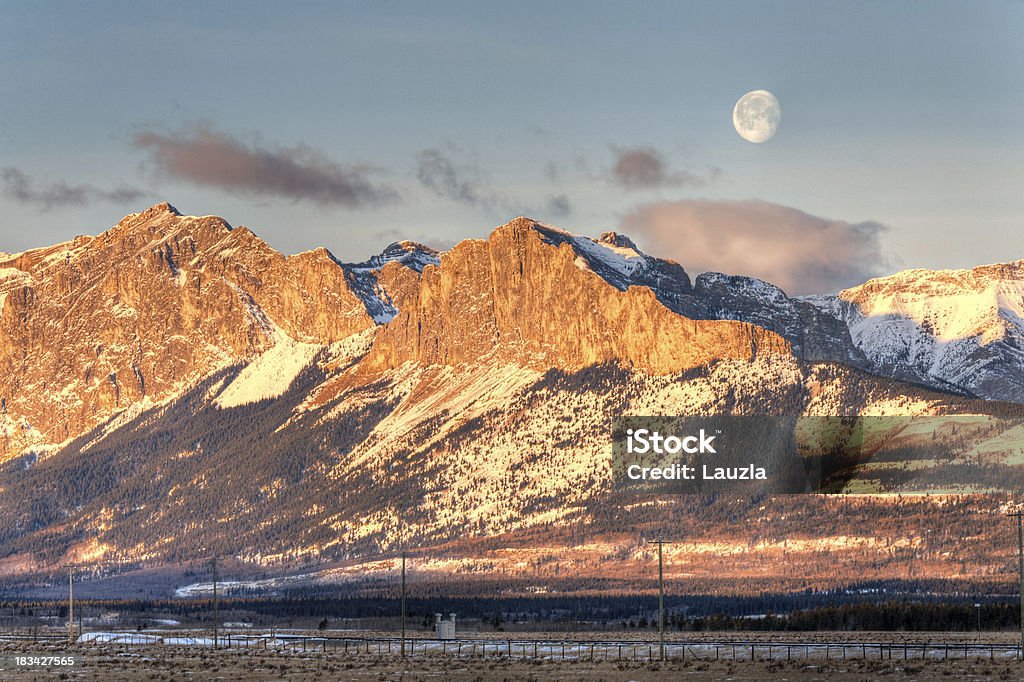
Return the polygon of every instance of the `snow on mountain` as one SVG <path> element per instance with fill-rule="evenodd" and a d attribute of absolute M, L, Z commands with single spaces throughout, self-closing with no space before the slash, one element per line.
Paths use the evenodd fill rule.
<path fill-rule="evenodd" d="M 279 328 L 275 328 L 273 338 L 274 345 L 250 362 L 217 396 L 212 404 L 224 409 L 275 398 L 285 393 L 302 370 L 309 366 L 324 346 L 299 342 L 286 335 Z"/>
<path fill-rule="evenodd" d="M 382 252 L 361 263 L 349 264 L 347 268 L 354 271 L 367 270 L 380 270 L 386 263 L 396 262 L 420 273 L 426 265 L 438 265 L 440 261 L 440 253 L 433 248 L 411 241 L 405 240 L 389 244 Z"/>
<path fill-rule="evenodd" d="M 629 238 L 614 232 L 604 232 L 597 239 L 572 234 L 559 228 L 525 218 L 517 218 L 511 225 L 519 221 L 537 231 L 545 242 L 558 246 L 567 243 L 577 255 L 575 262 L 576 267 L 593 272 L 618 289 L 623 291 L 632 286 L 644 286 L 650 288 L 666 306 L 678 312 L 683 299 L 692 289 L 689 277 L 680 265 L 672 261 L 655 258 L 641 252 Z"/>
<path fill-rule="evenodd" d="M 1024 402 L 1024 261 L 960 270 L 911 270 L 873 280 L 830 297 L 809 297 L 805 299 L 847 324 L 854 342 L 870 359 L 876 372 L 889 376 L 965 391 L 984 398 Z"/>
<path fill-rule="evenodd" d="M 633 243 L 628 238 L 607 231 L 597 240 L 586 237 L 575 236 L 571 238 L 575 248 L 585 254 L 581 257 L 590 269 L 592 264 L 600 264 L 599 269 L 607 268 L 614 271 L 623 277 L 629 278 L 635 275 L 639 269 L 647 265 L 648 258 L 639 252 Z"/>
<path fill-rule="evenodd" d="M 361 263 L 349 264 L 341 264 L 347 273 L 348 283 L 353 292 L 363 301 L 368 313 L 377 324 L 384 324 L 391 321 L 399 312 L 385 287 L 380 284 L 379 279 L 381 270 L 390 263 L 400 264 L 420 274 L 427 265 L 440 265 L 440 255 L 435 249 L 407 240 L 390 244 L 382 252 Z"/>
<path fill-rule="evenodd" d="M 628 279 L 615 267 L 640 257 L 625 257 L 617 244 L 614 250 L 540 225 L 522 217 L 493 230 L 487 240 L 464 240 L 443 256 L 439 267 L 425 269 L 419 278 L 399 277 L 402 269 L 390 263 L 380 272 L 390 279 L 389 294 L 399 314 L 380 329 L 366 366 L 391 369 L 407 362 L 448 365 L 485 361 L 511 363 L 536 369 L 573 369 L 614 361 L 660 374 L 725 357 L 749 357 L 758 353 L 792 353 L 782 337 L 749 324 L 733 321 L 695 319 L 679 314 L 663 299 L 690 285 L 679 265 L 646 256 Z M 576 259 L 590 255 L 589 268 L 581 270 Z M 583 250 L 578 243 L 592 244 Z M 657 280 L 664 275 L 665 286 Z"/>

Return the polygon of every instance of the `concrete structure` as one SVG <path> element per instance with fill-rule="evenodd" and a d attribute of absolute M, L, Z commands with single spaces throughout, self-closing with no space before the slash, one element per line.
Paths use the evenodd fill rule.
<path fill-rule="evenodd" d="M 435 635 L 438 640 L 451 640 L 455 638 L 455 622 L 456 614 L 451 612 L 449 620 L 444 620 L 441 613 L 435 613 Z"/>

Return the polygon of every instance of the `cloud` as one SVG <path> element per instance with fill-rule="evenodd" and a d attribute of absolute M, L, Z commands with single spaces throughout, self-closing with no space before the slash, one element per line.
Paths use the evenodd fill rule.
<path fill-rule="evenodd" d="M 552 217 L 565 217 L 572 213 L 572 206 L 568 196 L 563 194 L 548 197 L 546 203 L 546 213 Z"/>
<path fill-rule="evenodd" d="M 228 192 L 247 195 L 269 195 L 299 201 L 310 201 L 323 205 L 337 205 L 354 208 L 392 203 L 398 200 L 398 193 L 388 185 L 374 183 L 369 179 L 372 169 L 365 166 L 342 166 L 305 145 L 290 147 L 266 146 L 258 139 L 249 144 L 229 134 L 206 125 L 197 125 L 175 133 L 141 131 L 134 136 L 132 145 L 149 153 L 149 160 L 158 171 L 168 176 L 203 186 L 215 187 Z"/>
<path fill-rule="evenodd" d="M 561 180 L 561 168 L 553 161 L 549 161 L 545 164 L 544 171 L 544 176 L 547 181 L 552 184 L 557 183 Z"/>
<path fill-rule="evenodd" d="M 438 196 L 472 206 L 488 206 L 495 203 L 495 197 L 482 190 L 478 169 L 464 165 L 457 166 L 453 160 L 439 149 L 432 148 L 421 151 L 417 156 L 417 177 L 421 184 Z"/>
<path fill-rule="evenodd" d="M 62 181 L 50 183 L 39 183 L 16 167 L 5 167 L 0 170 L 0 181 L 4 195 L 22 204 L 35 205 L 46 211 L 56 208 L 71 206 L 84 206 L 97 201 L 106 201 L 120 203 L 133 203 L 145 195 L 142 190 L 127 186 L 122 186 L 109 190 L 98 188 L 90 184 L 70 185 Z"/>
<path fill-rule="evenodd" d="M 685 170 L 671 170 L 663 155 L 652 147 L 642 147 L 620 148 L 612 145 L 612 150 L 615 155 L 615 161 L 611 170 L 611 180 L 626 190 L 640 190 L 671 186 L 700 186 L 715 180 L 720 173 L 720 168 L 711 168 L 706 175 L 695 174 Z"/>
<path fill-rule="evenodd" d="M 542 217 L 565 217 L 573 211 L 569 197 L 564 194 L 548 195 L 541 205 L 506 196 L 494 190 L 484 181 L 482 172 L 475 163 L 459 162 L 437 147 L 421 150 L 417 156 L 417 178 L 423 186 L 437 196 L 472 207 L 508 215 L 532 215 Z"/>
<path fill-rule="evenodd" d="M 691 273 L 713 271 L 754 276 L 776 284 L 792 295 L 831 292 L 857 284 L 883 273 L 890 263 L 882 252 L 880 237 L 888 228 L 876 222 L 851 223 L 819 217 L 789 207 L 758 200 L 734 201 L 684 200 L 673 202 L 660 202 L 638 207 L 623 218 L 623 230 L 633 234 L 654 253 L 677 260 Z"/>

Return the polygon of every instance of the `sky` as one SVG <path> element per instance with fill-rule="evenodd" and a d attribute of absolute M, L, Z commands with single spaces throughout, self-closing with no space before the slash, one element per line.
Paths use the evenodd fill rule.
<path fill-rule="evenodd" d="M 792 293 L 827 292 L 906 267 L 948 268 L 1024 259 L 1024 125 L 1024 2 L 550 2 L 204 3 L 58 2 L 0 1 L 0 251 L 15 252 L 105 230 L 126 214 L 166 200 L 188 215 L 214 214 L 253 230 L 285 254 L 325 246 L 342 260 L 359 261 L 401 238 L 447 248 L 523 214 L 589 236 L 609 229 L 626 232 L 647 252 L 677 260 L 693 275 L 710 269 L 769 278 Z M 778 133 L 763 145 L 747 142 L 733 129 L 732 108 L 739 97 L 756 88 L 774 92 L 783 109 Z"/>

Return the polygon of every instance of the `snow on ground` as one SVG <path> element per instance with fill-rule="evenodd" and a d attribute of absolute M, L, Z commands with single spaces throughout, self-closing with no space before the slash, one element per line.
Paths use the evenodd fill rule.
<path fill-rule="evenodd" d="M 830 637 L 828 641 L 811 641 L 806 639 L 767 641 L 725 639 L 705 641 L 668 641 L 664 644 L 666 658 L 674 660 L 824 660 L 871 658 L 948 660 L 954 657 L 1007 660 L 1017 656 L 1017 646 L 976 642 L 952 641 L 939 637 L 927 642 L 868 642 L 856 637 Z M 445 655 L 453 657 L 485 657 L 531 660 L 630 660 L 653 661 L 659 654 L 659 643 L 654 640 L 604 638 L 596 640 L 560 639 L 500 639 L 484 638 L 473 632 L 460 632 L 458 638 L 450 640 L 413 637 L 406 640 L 406 656 Z M 256 647 L 304 651 L 309 646 L 337 651 L 342 643 L 346 652 L 351 645 L 378 654 L 396 651 L 401 641 L 398 637 L 372 638 L 341 638 L 334 634 L 345 630 L 332 630 L 328 637 L 267 633 L 229 636 L 221 639 L 221 644 L 236 648 Z M 129 645 L 214 646 L 213 637 L 191 635 L 165 636 L 112 632 L 95 632 L 82 635 L 78 641 Z M 754 620 L 766 618 L 765 614 L 752 614 L 744 617 Z"/>
<path fill-rule="evenodd" d="M 114 632 L 104 632 L 100 631 L 83 633 L 77 640 L 78 643 L 88 643 L 92 642 L 101 643 L 140 644 L 157 644 L 161 642 L 162 638 L 157 635 L 146 635 L 134 633 Z"/>
<path fill-rule="evenodd" d="M 300 574 L 296 575 L 247 581 L 217 581 L 218 592 L 223 595 L 228 595 L 232 593 L 242 591 L 261 590 L 265 591 L 278 589 L 298 584 L 306 583 L 311 580 L 311 574 Z M 213 582 L 201 582 L 187 585 L 176 589 L 175 596 L 180 598 L 213 596 Z"/>

